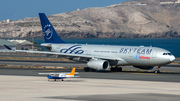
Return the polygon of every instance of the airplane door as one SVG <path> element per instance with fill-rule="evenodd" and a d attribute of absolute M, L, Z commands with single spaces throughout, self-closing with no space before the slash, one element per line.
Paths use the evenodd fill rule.
<path fill-rule="evenodd" d="M 87 53 L 87 55 L 90 55 L 91 51 L 91 48 L 88 48 Z"/>
<path fill-rule="evenodd" d="M 130 49 L 129 53 L 129 57 L 133 57 L 133 51 L 132 50 L 134 49 Z"/>
<path fill-rule="evenodd" d="M 133 57 L 133 52 L 129 52 L 129 57 Z"/>
<path fill-rule="evenodd" d="M 152 56 L 152 58 L 156 58 L 156 51 L 153 51 Z"/>

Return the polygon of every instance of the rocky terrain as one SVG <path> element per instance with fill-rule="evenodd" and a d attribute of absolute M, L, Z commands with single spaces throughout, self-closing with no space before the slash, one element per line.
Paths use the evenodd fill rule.
<path fill-rule="evenodd" d="M 174 3 L 178 0 L 137 0 L 133 1 L 128 1 L 118 4 L 116 4 L 104 7 L 87 8 L 82 10 L 78 9 L 77 11 L 73 11 L 64 13 L 56 14 L 48 17 L 50 21 L 53 25 L 61 38 L 180 38 L 180 3 Z M 43 38 L 40 22 L 38 17 L 33 18 L 28 18 L 20 20 L 14 21 L 10 21 L 8 24 L 5 20 L 0 22 L 0 38 L 28 38 L 32 36 L 36 38 Z M 168 4 L 160 4 L 160 2 L 175 2 Z"/>

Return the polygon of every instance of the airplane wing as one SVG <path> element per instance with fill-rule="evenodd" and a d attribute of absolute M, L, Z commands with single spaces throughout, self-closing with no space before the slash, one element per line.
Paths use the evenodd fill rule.
<path fill-rule="evenodd" d="M 7 45 L 3 45 L 9 50 L 12 50 L 18 52 L 34 53 L 38 53 L 47 54 L 56 55 L 69 56 L 76 57 L 91 58 L 98 58 L 108 60 L 124 60 L 120 58 L 109 57 L 108 55 L 108 57 L 104 56 L 93 55 L 79 54 L 74 54 L 62 53 L 56 52 L 42 51 L 36 51 L 22 50 L 14 50 L 7 46 Z"/>
<path fill-rule="evenodd" d="M 71 76 L 67 78 L 79 77 L 81 76 L 78 75 L 76 76 Z"/>
<path fill-rule="evenodd" d="M 58 74 L 64 74 L 62 73 L 37 73 L 40 75 L 44 75 L 55 74 L 53 75 Z M 65 74 L 69 74 L 71 72 L 65 72 L 67 73 L 63 73 Z M 75 74 L 79 74 L 79 72 L 75 72 Z"/>
<path fill-rule="evenodd" d="M 66 72 L 63 74 L 70 74 L 70 72 Z M 79 72 L 75 72 L 75 74 L 79 74 Z"/>

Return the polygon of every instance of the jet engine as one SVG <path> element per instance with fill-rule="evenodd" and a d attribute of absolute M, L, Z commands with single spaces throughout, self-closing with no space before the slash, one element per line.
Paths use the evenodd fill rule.
<path fill-rule="evenodd" d="M 147 70 L 151 70 L 155 67 L 151 66 L 133 66 L 133 67 L 142 69 Z"/>
<path fill-rule="evenodd" d="M 100 70 L 107 70 L 109 67 L 109 62 L 105 60 L 91 60 L 93 61 L 89 61 L 87 64 L 88 67 L 93 69 Z"/>

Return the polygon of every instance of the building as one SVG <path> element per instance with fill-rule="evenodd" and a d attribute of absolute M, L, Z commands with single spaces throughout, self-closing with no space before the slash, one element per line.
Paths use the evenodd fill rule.
<path fill-rule="evenodd" d="M 180 3 L 180 0 L 161 0 L 160 3 L 161 5 L 166 4 L 171 4 Z"/>
<path fill-rule="evenodd" d="M 0 39 L 0 52 L 14 52 L 12 50 L 8 50 L 7 47 L 6 49 L 4 45 L 6 45 L 13 49 L 15 49 L 16 46 L 17 45 L 12 42 L 6 41 L 8 40 Z"/>
<path fill-rule="evenodd" d="M 16 49 L 19 50 L 28 50 L 32 49 L 33 45 L 34 44 L 29 41 L 25 40 L 7 40 L 15 44 L 16 45 Z"/>

